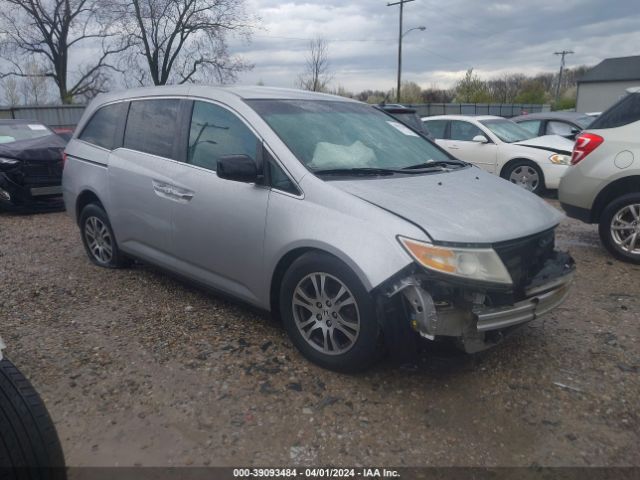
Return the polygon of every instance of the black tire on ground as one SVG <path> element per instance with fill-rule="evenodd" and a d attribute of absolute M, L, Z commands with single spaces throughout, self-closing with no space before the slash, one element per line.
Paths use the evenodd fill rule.
<path fill-rule="evenodd" d="M 521 168 L 531 168 L 535 170 L 537 174 L 539 179 L 538 183 L 532 191 L 532 193 L 539 195 L 543 194 L 545 191 L 545 180 L 544 175 L 538 165 L 531 161 L 527 160 L 517 160 L 510 164 L 504 169 L 502 173 L 502 177 L 508 181 L 510 181 L 511 175 L 513 172 Z M 519 184 L 515 184 L 519 186 Z"/>
<path fill-rule="evenodd" d="M 607 250 L 615 257 L 623 261 L 631 263 L 640 264 L 640 253 L 631 253 L 622 249 L 615 241 L 611 227 L 612 221 L 617 214 L 626 207 L 633 205 L 640 205 L 640 193 L 630 193 L 622 196 L 611 201 L 605 208 L 600 217 L 599 228 L 599 233 L 601 241 Z M 640 234 L 638 234 L 636 248 L 640 250 Z M 630 213 L 627 218 L 632 222 L 639 220 L 633 218 Z M 636 213 L 639 208 L 636 207 Z"/>
<path fill-rule="evenodd" d="M 84 207 L 81 213 L 79 222 L 82 241 L 87 255 L 92 262 L 96 265 L 107 268 L 122 268 L 129 265 L 130 261 L 119 249 L 108 217 L 103 208 L 95 203 L 91 203 Z M 109 261 L 101 260 L 98 255 L 93 253 L 89 245 L 87 237 L 87 230 L 89 226 L 96 218 L 107 230 L 110 238 L 111 254 Z"/>
<path fill-rule="evenodd" d="M 29 479 L 49 479 L 64 480 L 66 477 L 63 453 L 56 430 L 43 402 L 30 383 L 8 359 L 4 358 L 0 363 L 0 479 L 24 478 Z"/>
<path fill-rule="evenodd" d="M 280 291 L 279 305 L 283 324 L 293 343 L 307 359 L 325 368 L 340 372 L 353 373 L 367 369 L 379 358 L 381 351 L 381 331 L 376 318 L 375 302 L 354 272 L 337 258 L 320 252 L 310 252 L 296 259 L 284 275 Z M 360 323 L 360 329 L 356 339 L 351 348 L 342 353 L 332 355 L 321 352 L 312 346 L 303 336 L 296 323 L 292 304 L 295 290 L 300 282 L 309 275 L 316 272 L 330 275 L 344 284 L 352 294 L 359 313 Z"/>

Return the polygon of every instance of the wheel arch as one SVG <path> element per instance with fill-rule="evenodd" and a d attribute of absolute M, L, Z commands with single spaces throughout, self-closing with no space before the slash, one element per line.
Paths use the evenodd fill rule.
<path fill-rule="evenodd" d="M 517 162 L 529 162 L 535 165 L 539 169 L 542 174 L 542 170 L 535 160 L 526 157 L 520 156 L 521 157 L 516 157 L 509 160 L 502 165 L 499 176 L 502 178 L 505 178 L 506 173 L 511 166 Z"/>
<path fill-rule="evenodd" d="M 633 175 L 626 177 L 620 178 L 608 184 L 599 192 L 594 201 L 591 211 L 591 223 L 598 223 L 603 212 L 608 204 L 616 198 L 631 193 L 640 193 L 640 175 Z"/>
<path fill-rule="evenodd" d="M 104 205 L 97 194 L 93 191 L 89 189 L 84 189 L 78 196 L 76 200 L 75 213 L 76 223 L 80 222 L 79 221 L 81 212 L 86 206 L 92 203 L 96 203 L 102 208 L 104 209 Z"/>
<path fill-rule="evenodd" d="M 279 297 L 282 280 L 287 270 L 297 259 L 306 254 L 312 252 L 324 254 L 331 256 L 343 263 L 354 272 L 367 290 L 371 291 L 371 285 L 361 269 L 340 252 L 335 252 L 330 248 L 324 248 L 320 246 L 299 246 L 290 250 L 281 257 L 273 270 L 269 287 L 269 305 L 271 313 L 275 317 L 279 316 Z"/>

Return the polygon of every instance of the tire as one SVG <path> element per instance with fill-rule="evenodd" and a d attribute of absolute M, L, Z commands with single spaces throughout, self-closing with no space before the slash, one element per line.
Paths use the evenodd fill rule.
<path fill-rule="evenodd" d="M 544 175 L 538 165 L 531 161 L 527 160 L 517 160 L 507 166 L 507 167 L 503 172 L 502 177 L 508 181 L 528 190 L 540 196 L 545 190 L 545 182 Z"/>
<path fill-rule="evenodd" d="M 600 216 L 599 229 L 599 233 L 601 241 L 607 250 L 615 257 L 623 261 L 636 264 L 640 264 L 640 193 L 632 193 L 619 197 L 608 204 Z M 627 228 L 614 230 L 614 226 Z M 629 242 L 627 245 L 625 240 Z"/>
<path fill-rule="evenodd" d="M 64 456 L 56 430 L 43 402 L 30 383 L 8 359 L 4 358 L 0 363 L 0 479 L 24 478 L 29 479 L 51 479 L 62 480 L 66 479 Z"/>
<path fill-rule="evenodd" d="M 103 208 L 97 204 L 91 203 L 84 207 L 80 215 L 80 228 L 82 241 L 88 257 L 95 265 L 106 268 L 121 268 L 129 265 L 129 261 L 127 258 L 119 249 L 111 226 L 107 215 Z"/>
<path fill-rule="evenodd" d="M 354 272 L 335 257 L 320 252 L 306 253 L 294 261 L 283 277 L 280 293 L 279 305 L 283 324 L 293 343 L 308 360 L 330 370 L 352 373 L 364 370 L 371 366 L 379 357 L 381 332 L 376 317 L 375 303 Z M 315 294 L 320 289 L 321 295 Z"/>

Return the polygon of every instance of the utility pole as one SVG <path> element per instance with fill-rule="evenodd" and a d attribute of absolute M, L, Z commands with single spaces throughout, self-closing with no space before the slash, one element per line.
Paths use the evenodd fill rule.
<path fill-rule="evenodd" d="M 404 4 L 415 0 L 400 0 L 386 5 L 391 6 L 399 5 L 399 26 L 398 49 L 398 62 L 397 81 L 396 102 L 400 103 L 401 76 L 402 62 L 402 49 L 403 27 L 403 10 Z"/>
<path fill-rule="evenodd" d="M 565 56 L 569 54 L 573 54 L 573 51 L 563 50 L 559 52 L 554 52 L 554 55 L 561 55 L 561 63 L 559 73 L 558 81 L 556 89 L 555 102 L 558 103 L 559 99 L 561 82 L 562 80 L 562 76 L 565 64 Z"/>

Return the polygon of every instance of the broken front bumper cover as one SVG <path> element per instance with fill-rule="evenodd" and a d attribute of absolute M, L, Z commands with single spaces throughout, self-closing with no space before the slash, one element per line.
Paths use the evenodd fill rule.
<path fill-rule="evenodd" d="M 477 289 L 469 285 L 450 289 L 457 293 L 443 300 L 442 296 L 434 300 L 433 291 L 435 285 L 443 282 L 434 279 L 422 272 L 417 272 L 394 283 L 386 294 L 389 298 L 400 293 L 404 298 L 411 327 L 423 337 L 433 340 L 437 337 L 457 337 L 465 351 L 471 353 L 485 349 L 497 343 L 507 333 L 549 312 L 561 304 L 567 298 L 575 273 L 575 265 L 572 258 L 566 253 L 556 251 L 546 262 L 544 266 L 522 291 L 517 299 L 512 302 L 498 305 L 492 304 L 491 290 L 479 285 Z"/>
<path fill-rule="evenodd" d="M 565 275 L 539 287 L 525 291 L 527 298 L 510 306 L 494 308 L 482 308 L 474 311 L 477 317 L 477 331 L 490 331 L 509 327 L 530 321 L 549 312 L 561 304 L 566 298 L 570 290 L 570 286 L 573 280 L 574 273 L 572 271 Z"/>

